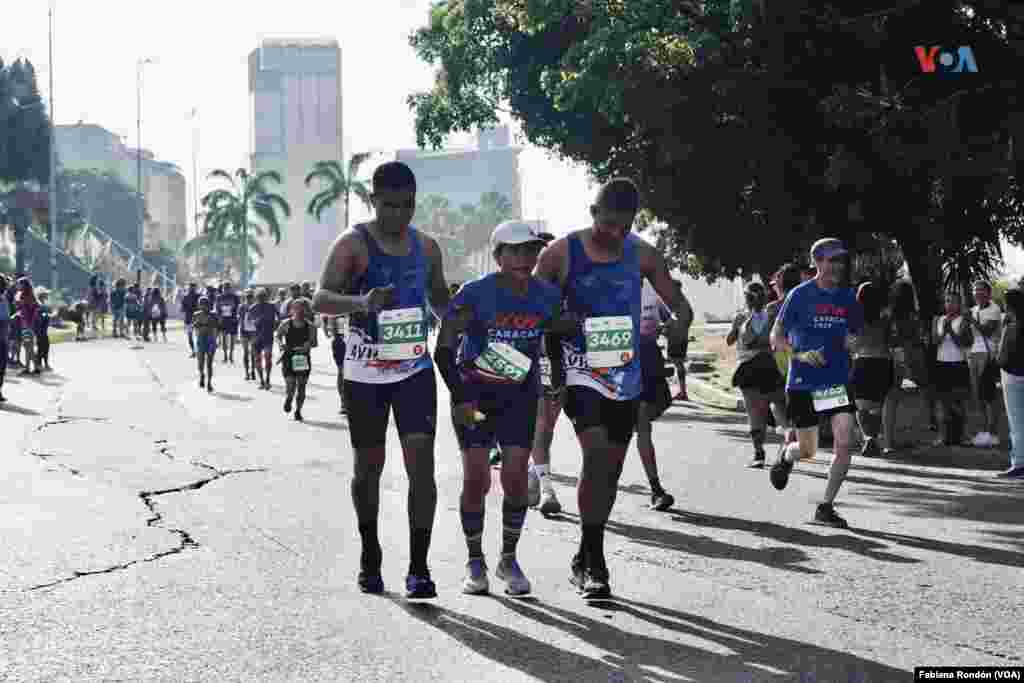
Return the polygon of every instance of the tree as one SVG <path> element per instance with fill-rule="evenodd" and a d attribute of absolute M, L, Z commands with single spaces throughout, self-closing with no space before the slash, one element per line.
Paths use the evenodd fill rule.
<path fill-rule="evenodd" d="M 16 268 L 20 273 L 24 267 L 24 245 L 25 233 L 31 220 L 25 207 L 17 205 L 17 191 L 28 189 L 33 183 L 37 187 L 49 182 L 50 156 L 49 139 L 50 121 L 38 89 L 34 67 L 28 60 L 18 59 L 7 68 L 0 59 L 0 191 L 12 188 L 16 191 L 8 196 L 8 213 L 12 216 L 15 230 Z"/>
<path fill-rule="evenodd" d="M 339 199 L 344 199 L 344 229 L 348 229 L 350 222 L 350 198 L 353 193 L 369 209 L 373 208 L 370 196 L 372 191 L 364 181 L 357 180 L 356 176 L 361 165 L 373 155 L 370 153 L 358 153 L 349 158 L 347 173 L 339 161 L 320 161 L 315 164 L 313 170 L 305 177 L 305 183 L 308 188 L 313 181 L 320 181 L 324 187 L 312 197 L 307 208 L 307 213 L 319 221 L 324 210 L 337 203 Z"/>
<path fill-rule="evenodd" d="M 267 185 L 283 183 L 280 174 L 275 171 L 264 171 L 253 174 L 239 167 L 233 177 L 225 170 L 217 169 L 210 173 L 210 178 L 225 181 L 230 185 L 230 189 L 216 189 L 202 197 L 201 204 L 204 209 L 203 232 L 185 245 L 183 253 L 193 256 L 205 252 L 218 251 L 236 254 L 240 264 L 240 286 L 246 287 L 248 276 L 252 271 L 249 254 L 263 255 L 254 237 L 263 235 L 265 230 L 279 245 L 282 238 L 280 216 L 290 217 L 291 211 L 289 204 L 283 197 L 270 191 Z"/>
<path fill-rule="evenodd" d="M 637 181 L 650 217 L 668 224 L 665 242 L 676 262 L 698 266 L 705 277 L 770 272 L 783 261 L 806 256 L 811 240 L 825 232 L 844 238 L 857 250 L 872 248 L 887 239 L 897 242 L 929 315 L 938 301 L 942 267 L 976 240 L 997 245 L 999 236 L 1021 243 L 1024 122 L 1017 94 L 1024 18 L 1018 3 L 884 0 L 824 3 L 790 0 L 712 0 L 699 4 L 652 0 L 524 3 L 517 0 L 467 0 L 434 5 L 428 23 L 410 39 L 419 57 L 439 68 L 432 91 L 410 95 L 419 144 L 438 147 L 449 133 L 495 124 L 501 110 L 518 119 L 528 140 L 585 165 L 600 182 L 621 174 Z M 921 44 L 970 44 L 981 67 L 978 73 L 924 75 L 912 48 Z"/>
<path fill-rule="evenodd" d="M 65 224 L 65 240 L 69 242 L 79 230 L 78 226 L 91 225 L 98 227 L 127 247 L 134 247 L 138 238 L 138 218 L 142 202 L 135 190 L 124 182 L 117 174 L 96 169 L 63 169 L 57 176 L 58 204 L 71 212 Z"/>

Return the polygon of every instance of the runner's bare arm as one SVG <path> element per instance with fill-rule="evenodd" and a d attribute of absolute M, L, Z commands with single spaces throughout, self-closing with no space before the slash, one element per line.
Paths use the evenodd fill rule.
<path fill-rule="evenodd" d="M 782 324 L 781 317 L 777 317 L 773 325 L 770 340 L 773 351 L 782 352 L 791 352 L 793 349 L 789 343 L 784 329 Z"/>
<path fill-rule="evenodd" d="M 542 250 L 539 256 L 533 275 L 541 280 L 555 285 L 562 289 L 567 278 L 568 264 L 568 240 L 564 237 L 556 240 Z"/>
<path fill-rule="evenodd" d="M 360 272 L 365 270 L 368 257 L 364 243 L 355 230 L 348 230 L 336 239 L 329 252 L 320 279 L 320 287 L 313 297 L 313 308 L 315 312 L 330 315 L 342 315 L 359 312 L 366 312 L 369 308 L 368 298 L 364 295 L 346 295 L 353 280 Z"/>
<path fill-rule="evenodd" d="M 445 280 L 442 254 L 439 246 L 436 241 L 431 237 L 424 235 L 425 245 L 430 266 L 430 278 L 427 296 L 432 310 L 437 318 L 442 318 L 447 310 L 450 300 L 450 291 Z"/>
<path fill-rule="evenodd" d="M 687 332 L 693 321 L 693 313 L 691 305 L 685 296 L 675 285 L 669 272 L 668 267 L 663 255 L 654 246 L 642 242 L 639 246 L 639 257 L 642 274 L 651 284 L 655 291 Z"/>
<path fill-rule="evenodd" d="M 574 319 L 567 319 L 562 316 L 561 304 L 556 305 L 552 314 L 552 324 L 546 332 L 543 339 L 547 356 L 549 360 L 551 371 L 551 387 L 553 391 L 558 391 L 565 386 L 565 371 L 563 359 L 562 337 L 572 335 L 575 331 L 577 323 Z"/>

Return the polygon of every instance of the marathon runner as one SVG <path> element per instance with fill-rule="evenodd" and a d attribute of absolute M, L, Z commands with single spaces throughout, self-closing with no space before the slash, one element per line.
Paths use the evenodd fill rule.
<path fill-rule="evenodd" d="M 198 306 L 199 293 L 195 282 L 188 283 L 188 290 L 181 302 L 181 312 L 183 316 L 187 338 L 189 345 L 192 358 L 196 357 L 193 328 L 193 316 Z"/>
<path fill-rule="evenodd" d="M 277 305 L 270 302 L 271 294 L 269 288 L 261 288 L 257 294 L 257 305 L 249 310 L 250 317 L 254 319 L 256 330 L 253 342 L 253 362 L 258 375 L 261 389 L 270 391 L 271 385 L 271 375 L 274 335 L 278 325 Z"/>
<path fill-rule="evenodd" d="M 0 273 L 0 404 L 6 401 L 3 395 L 2 391 L 6 375 L 6 371 L 8 363 L 8 341 L 11 324 L 11 307 L 8 302 L 7 296 L 8 288 L 8 278 Z"/>
<path fill-rule="evenodd" d="M 877 457 L 883 453 L 878 442 L 883 422 L 882 407 L 895 382 L 895 371 L 891 348 L 891 320 L 887 306 L 887 291 L 876 284 L 866 281 L 857 289 L 856 298 L 863 312 L 864 325 L 853 354 L 853 367 L 851 380 L 857 409 L 857 420 L 865 438 L 860 455 L 867 457 Z"/>
<path fill-rule="evenodd" d="M 195 329 L 199 375 L 199 388 L 206 388 L 209 393 L 213 391 L 213 363 L 216 352 L 217 340 L 217 333 L 220 327 L 220 322 L 211 310 L 211 299 L 205 295 L 200 297 L 198 303 L 199 307 L 193 317 L 193 324 Z"/>
<path fill-rule="evenodd" d="M 237 311 L 240 323 L 240 334 L 243 352 L 243 362 L 246 381 L 255 380 L 257 363 L 253 348 L 253 344 L 257 330 L 257 321 L 255 316 L 256 296 L 253 289 L 249 288 L 245 293 L 244 301 Z"/>
<path fill-rule="evenodd" d="M 127 293 L 127 283 L 126 279 L 122 277 L 117 279 L 114 283 L 114 288 L 111 293 L 110 300 L 112 318 L 113 338 L 127 338 L 125 318 L 125 304 Z"/>
<path fill-rule="evenodd" d="M 434 357 L 441 375 L 451 392 L 453 422 L 462 452 L 463 482 L 460 504 L 460 517 L 468 548 L 467 575 L 463 583 L 463 593 L 481 594 L 489 591 L 487 567 L 482 547 L 486 495 L 491 485 L 489 450 L 497 442 L 502 448 L 501 480 L 504 496 L 502 511 L 503 528 L 501 558 L 494 575 L 507 583 L 506 594 L 527 595 L 532 589 L 515 556 L 527 511 L 527 471 L 535 424 L 537 397 L 541 389 L 536 364 L 542 339 L 549 344 L 558 343 L 545 332 L 559 316 L 560 290 L 531 276 L 544 243 L 528 223 L 507 220 L 496 227 L 490 240 L 500 271 L 466 283 L 455 297 L 443 322 Z M 559 392 L 564 385 L 564 371 L 554 384 Z"/>
<path fill-rule="evenodd" d="M 234 349 L 238 332 L 240 299 L 234 292 L 232 283 L 225 281 L 222 285 L 222 291 L 217 300 L 216 310 L 221 321 L 224 347 L 223 352 L 223 362 L 234 364 Z"/>
<path fill-rule="evenodd" d="M 652 437 L 652 424 L 666 411 L 673 401 L 665 370 L 665 360 L 657 341 L 662 324 L 671 320 L 671 313 L 658 295 L 649 281 L 645 280 L 642 286 L 641 299 L 642 303 L 639 330 L 639 342 L 640 358 L 643 377 L 643 390 L 638 408 L 637 427 L 637 449 L 651 488 L 651 508 L 658 511 L 668 511 L 675 502 L 674 497 L 664 491 L 659 480 L 655 449 Z"/>
<path fill-rule="evenodd" d="M 409 226 L 416 207 L 416 179 L 409 167 L 399 162 L 388 162 L 376 168 L 371 182 L 376 219 L 347 230 L 335 242 L 326 261 L 314 305 L 317 312 L 332 315 L 350 315 L 344 385 L 350 436 L 355 454 L 355 471 L 351 487 L 362 541 L 361 569 L 357 583 L 364 592 L 383 592 L 378 524 L 380 478 L 385 460 L 385 442 L 390 412 L 394 411 L 409 480 L 409 513 L 411 556 L 406 583 L 406 598 L 436 598 L 436 587 L 430 577 L 427 559 L 437 500 L 434 458 L 437 399 L 436 382 L 427 345 L 427 300 L 434 312 L 446 312 L 450 298 L 444 275 L 441 251 L 434 239 Z"/>
<path fill-rule="evenodd" d="M 572 421 L 584 455 L 577 493 L 582 529 L 579 551 L 572 561 L 572 582 L 586 599 L 610 597 L 609 576 L 603 550 L 604 528 L 615 500 L 618 481 L 637 420 L 638 405 L 643 389 L 639 342 L 642 280 L 648 279 L 676 317 L 668 322 L 670 357 L 683 356 L 693 311 L 673 283 L 663 257 L 656 249 L 630 232 L 639 207 L 639 194 L 633 182 L 620 177 L 603 186 L 591 210 L 593 225 L 556 240 L 541 254 L 537 268 L 538 278 L 559 285 L 567 301 L 567 313 L 579 317 L 581 324 L 576 334 L 556 347 L 551 361 L 554 367 L 564 359 L 568 386 L 564 410 Z"/>
<path fill-rule="evenodd" d="M 834 438 L 834 455 L 823 499 L 816 509 L 811 523 L 846 528 L 847 522 L 835 512 L 833 502 L 847 474 L 851 460 L 850 450 L 856 409 L 850 385 L 850 353 L 863 326 L 863 311 L 852 289 L 838 286 L 844 277 L 846 248 L 839 239 L 825 237 L 813 245 L 810 254 L 816 266 L 816 276 L 798 286 L 789 293 L 773 326 L 771 338 L 773 349 L 792 352 L 787 382 L 787 420 L 797 431 L 798 441 L 788 445 L 770 471 L 771 482 L 778 491 L 785 488 L 794 463 L 800 456 L 813 457 L 818 447 L 819 422 L 822 417 L 830 419 Z"/>
<path fill-rule="evenodd" d="M 310 354 L 316 329 L 309 321 L 311 317 L 311 301 L 300 296 L 291 301 L 290 310 L 291 316 L 280 324 L 277 331 L 277 337 L 281 350 L 280 362 L 286 387 L 286 397 L 283 408 L 286 413 L 291 413 L 293 397 L 295 400 L 294 421 L 304 421 L 301 412 L 306 396 L 306 388 L 311 368 L 311 359 Z"/>

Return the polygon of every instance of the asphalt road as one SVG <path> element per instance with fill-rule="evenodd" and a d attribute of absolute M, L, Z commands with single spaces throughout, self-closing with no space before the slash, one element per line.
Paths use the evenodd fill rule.
<path fill-rule="evenodd" d="M 910 681 L 914 665 L 1023 665 L 1019 636 L 1024 617 L 1024 487 L 993 479 L 1005 457 L 980 453 L 970 462 L 941 450 L 909 454 L 903 460 L 857 461 L 836 506 L 853 527 L 841 532 L 805 524 L 824 485 L 829 453 L 799 465 L 786 492 L 772 490 L 765 472 L 747 470 L 746 426 L 741 416 L 690 404 L 676 405 L 654 429 L 664 484 L 678 502 L 667 514 L 648 510 L 647 482 L 635 453 L 628 459 L 606 544 L 616 601 L 593 606 L 582 602 L 568 585 L 568 563 L 578 539 L 574 486 L 580 459 L 569 424 L 559 423 L 553 464 L 565 514 L 549 520 L 530 512 L 519 557 L 535 588 L 530 598 L 470 597 L 459 592 L 466 554 L 457 513 L 461 467 L 443 396 L 437 442 L 438 514 L 430 563 L 440 596 L 429 604 L 409 604 L 400 597 L 407 556 L 406 483 L 393 427 L 381 498 L 387 596 L 364 596 L 357 591 L 358 539 L 348 492 L 351 455 L 346 420 L 338 415 L 334 371 L 327 347 L 318 348 L 304 425 L 283 414 L 281 377 L 268 395 L 243 380 L 241 366 L 217 365 L 214 395 L 200 390 L 179 333 L 175 341 L 136 348 L 123 341 L 104 340 L 54 347 L 55 372 L 38 379 L 10 377 L 0 421 L 0 681 L 823 681 Z M 500 481 L 495 470 L 483 547 L 495 563 L 500 542 Z"/>

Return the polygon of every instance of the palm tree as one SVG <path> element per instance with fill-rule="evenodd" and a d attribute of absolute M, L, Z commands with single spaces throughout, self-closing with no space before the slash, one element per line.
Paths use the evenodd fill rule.
<path fill-rule="evenodd" d="M 275 171 L 264 171 L 253 174 L 239 167 L 233 177 L 225 170 L 217 169 L 210 173 L 209 177 L 223 180 L 230 184 L 230 189 L 216 189 L 203 196 L 200 203 L 205 210 L 203 232 L 184 246 L 188 254 L 209 253 L 210 250 L 231 253 L 238 251 L 241 270 L 240 286 L 247 287 L 250 270 L 250 250 L 259 256 L 263 253 L 253 236 L 264 235 L 264 227 L 274 239 L 276 244 L 280 244 L 282 234 L 279 213 L 286 218 L 291 216 L 290 206 L 283 197 L 268 190 L 267 184 L 282 184 L 281 175 Z"/>
<path fill-rule="evenodd" d="M 361 165 L 372 156 L 372 153 L 365 152 L 353 155 L 349 160 L 347 173 L 339 161 L 318 161 L 305 179 L 305 183 L 308 188 L 315 180 L 321 182 L 323 189 L 314 195 L 307 208 L 307 213 L 319 221 L 324 210 L 335 204 L 339 199 L 344 198 L 344 228 L 348 229 L 350 221 L 350 198 L 353 193 L 368 209 L 372 209 L 371 192 L 366 183 L 355 178 Z"/>

